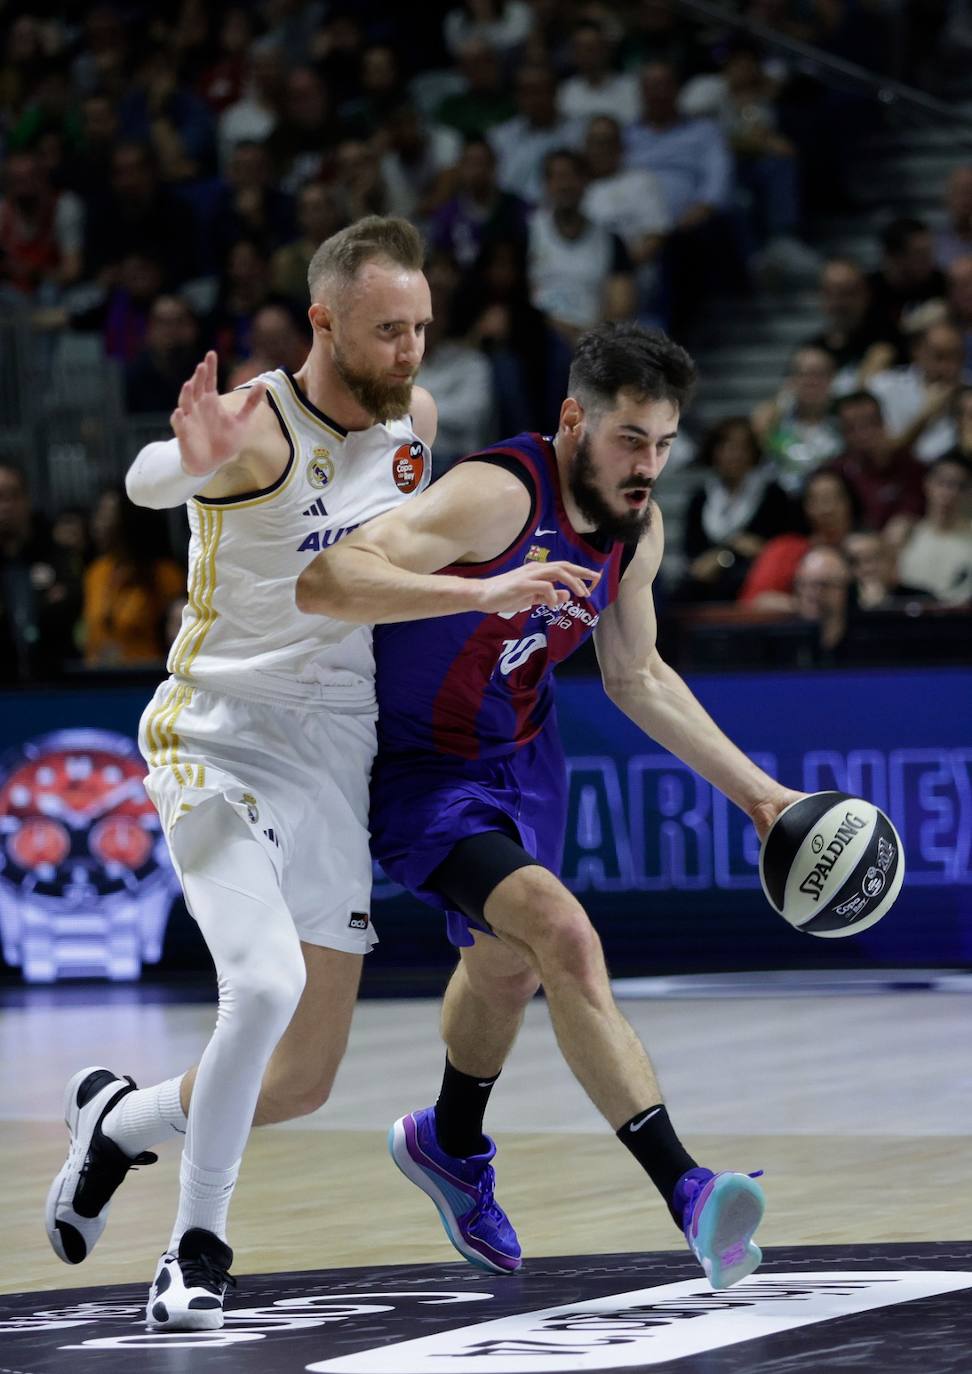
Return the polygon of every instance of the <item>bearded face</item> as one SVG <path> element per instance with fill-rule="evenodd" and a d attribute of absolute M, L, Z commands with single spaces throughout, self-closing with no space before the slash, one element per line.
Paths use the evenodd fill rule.
<path fill-rule="evenodd" d="M 571 496 L 581 514 L 596 527 L 597 533 L 605 539 L 619 541 L 628 545 L 636 545 L 650 528 L 653 506 L 650 494 L 653 478 L 629 477 L 611 485 L 599 472 L 589 435 L 585 432 L 578 442 L 568 468 L 567 479 Z M 633 505 L 634 499 L 640 493 L 648 498 Z M 632 493 L 630 501 L 624 493 Z"/>
<path fill-rule="evenodd" d="M 410 413 L 414 378 L 414 373 L 406 380 L 394 379 L 354 362 L 335 344 L 333 355 L 334 367 L 345 386 L 361 407 L 379 421 L 400 419 Z"/>

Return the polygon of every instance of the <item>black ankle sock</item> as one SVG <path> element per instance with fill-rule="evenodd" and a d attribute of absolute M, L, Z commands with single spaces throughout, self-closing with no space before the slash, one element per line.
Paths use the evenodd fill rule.
<path fill-rule="evenodd" d="M 618 1129 L 617 1136 L 647 1173 L 662 1196 L 677 1225 L 681 1227 L 682 1219 L 674 1210 L 672 1203 L 676 1183 L 685 1172 L 698 1166 L 681 1144 L 670 1121 L 666 1106 L 649 1107 L 638 1113 Z"/>
<path fill-rule="evenodd" d="M 452 1065 L 447 1056 L 440 1093 L 435 1106 L 436 1135 L 441 1148 L 447 1153 L 458 1158 L 464 1158 L 484 1152 L 487 1147 L 482 1132 L 484 1115 L 491 1091 L 499 1075 L 489 1078 L 479 1078 L 462 1073 Z"/>

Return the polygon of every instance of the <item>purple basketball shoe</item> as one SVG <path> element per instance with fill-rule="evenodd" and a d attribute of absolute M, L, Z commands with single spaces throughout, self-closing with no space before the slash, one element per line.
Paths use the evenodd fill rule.
<path fill-rule="evenodd" d="M 727 1288 L 739 1282 L 755 1270 L 762 1260 L 762 1251 L 750 1240 L 764 1212 L 765 1200 L 761 1186 L 754 1181 L 763 1171 L 750 1175 L 736 1172 L 715 1173 L 705 1168 L 694 1168 L 682 1175 L 675 1187 L 674 1208 L 681 1213 L 685 1237 L 714 1289 Z"/>
<path fill-rule="evenodd" d="M 406 1115 L 395 1123 L 389 1133 L 389 1151 L 399 1169 L 433 1200 L 451 1244 L 473 1265 L 495 1273 L 511 1274 L 521 1266 L 521 1252 L 514 1229 L 492 1195 L 496 1177 L 491 1164 L 496 1152 L 495 1143 L 487 1136 L 488 1148 L 485 1153 L 464 1158 L 451 1157 L 441 1149 L 436 1138 L 434 1108 L 429 1107 Z"/>

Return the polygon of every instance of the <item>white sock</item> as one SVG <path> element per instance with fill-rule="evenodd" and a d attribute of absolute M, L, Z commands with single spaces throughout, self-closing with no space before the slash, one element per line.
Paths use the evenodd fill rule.
<path fill-rule="evenodd" d="M 180 1168 L 180 1199 L 178 1212 L 168 1247 L 169 1252 L 177 1254 L 179 1242 L 186 1231 L 192 1228 L 203 1228 L 226 1242 L 226 1221 L 234 1187 L 240 1170 L 241 1160 L 237 1161 L 230 1169 L 222 1171 L 208 1171 L 195 1166 L 183 1151 Z"/>
<path fill-rule="evenodd" d="M 178 1136 L 184 1136 L 187 1129 L 187 1118 L 181 1106 L 180 1091 L 182 1075 L 156 1085 L 129 1093 L 108 1113 L 102 1124 L 102 1130 L 127 1155 L 133 1158 L 143 1151 Z"/>

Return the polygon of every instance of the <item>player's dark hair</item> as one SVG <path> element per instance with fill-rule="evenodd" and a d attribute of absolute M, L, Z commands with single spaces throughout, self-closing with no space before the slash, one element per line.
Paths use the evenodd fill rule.
<path fill-rule="evenodd" d="M 633 322 L 604 322 L 585 332 L 578 341 L 569 373 L 568 391 L 588 412 L 614 408 L 620 391 L 629 391 L 642 401 L 668 401 L 680 411 L 685 408 L 697 377 L 696 367 L 690 355 L 661 331 L 650 329 Z"/>
<path fill-rule="evenodd" d="M 404 218 L 373 215 L 361 218 L 324 241 L 313 255 L 308 270 L 308 282 L 311 296 L 314 300 L 322 282 L 330 277 L 340 285 L 351 284 L 364 264 L 375 261 L 384 262 L 413 271 L 421 271 L 424 262 L 425 246 L 422 236 L 416 227 Z"/>

